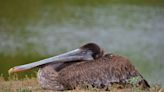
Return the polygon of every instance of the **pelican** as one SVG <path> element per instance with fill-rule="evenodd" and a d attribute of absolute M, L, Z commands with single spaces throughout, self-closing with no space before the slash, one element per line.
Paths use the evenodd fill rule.
<path fill-rule="evenodd" d="M 42 60 L 28 64 L 13 67 L 13 68 L 9 69 L 9 73 L 13 73 L 28 70 L 34 68 L 39 67 L 39 69 L 37 75 L 38 82 L 41 88 L 51 90 L 64 90 L 73 89 L 79 86 L 90 85 L 97 88 L 104 88 L 112 86 L 114 84 L 125 84 L 123 85 L 129 84 L 129 81 L 131 78 L 138 77 L 140 78 L 135 85 L 137 86 L 137 85 L 141 86 L 145 88 L 149 88 L 150 87 L 148 83 L 143 77 L 136 69 L 127 58 L 122 56 L 110 53 L 109 54 L 105 54 L 103 49 L 98 46 L 97 44 L 93 43 L 87 43 L 79 48 L 59 55 Z"/>

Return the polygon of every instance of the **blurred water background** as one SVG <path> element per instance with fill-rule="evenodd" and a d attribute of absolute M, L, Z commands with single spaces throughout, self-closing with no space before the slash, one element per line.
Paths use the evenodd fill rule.
<path fill-rule="evenodd" d="M 164 0 L 0 0 L 0 73 L 7 78 L 8 76 L 7 70 L 14 66 L 18 65 L 32 62 L 62 53 L 77 48 L 82 45 L 88 42 L 96 42 L 108 52 L 116 53 L 124 56 L 128 57 L 145 78 L 152 83 L 160 83 L 164 85 L 164 30 Z M 30 71 L 30 72 L 21 73 L 20 75 L 25 76 L 26 73 L 30 76 L 34 76 L 34 72 Z"/>

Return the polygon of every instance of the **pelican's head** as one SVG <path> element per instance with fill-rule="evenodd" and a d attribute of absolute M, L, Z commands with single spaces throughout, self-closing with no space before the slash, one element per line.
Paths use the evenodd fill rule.
<path fill-rule="evenodd" d="M 97 44 L 93 43 L 88 43 L 80 47 L 81 50 L 85 52 L 89 52 L 87 51 L 91 52 L 90 56 L 91 55 L 93 59 L 97 59 L 103 56 L 104 54 L 103 48 L 102 50 Z"/>
<path fill-rule="evenodd" d="M 11 73 L 23 71 L 31 69 L 37 67 L 47 64 L 54 63 L 62 63 L 67 62 L 78 61 L 76 60 L 81 61 L 86 61 L 93 60 L 99 58 L 103 56 L 103 51 L 97 44 L 93 43 L 88 43 L 84 45 L 79 48 L 65 53 L 55 56 L 45 59 L 35 62 L 23 65 L 12 67 L 14 68 L 10 68 L 8 72 Z"/>

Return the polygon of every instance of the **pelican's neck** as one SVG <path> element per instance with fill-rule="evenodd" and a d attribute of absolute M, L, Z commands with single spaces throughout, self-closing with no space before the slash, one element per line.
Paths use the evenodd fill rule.
<path fill-rule="evenodd" d="M 45 89 L 56 90 L 63 90 L 64 86 L 63 88 L 63 84 L 62 86 L 58 81 L 57 76 L 58 78 L 58 72 L 54 69 L 56 68 L 61 65 L 48 64 L 50 65 L 46 65 L 41 67 L 40 68 L 37 75 L 39 86 L 40 84 L 41 88 Z"/>
<path fill-rule="evenodd" d="M 45 70 L 43 71 L 57 71 L 57 70 L 60 66 L 64 64 L 65 63 L 60 63 L 54 64 L 56 63 L 49 63 L 51 64 L 47 64 L 40 67 L 39 70 L 41 71 Z"/>

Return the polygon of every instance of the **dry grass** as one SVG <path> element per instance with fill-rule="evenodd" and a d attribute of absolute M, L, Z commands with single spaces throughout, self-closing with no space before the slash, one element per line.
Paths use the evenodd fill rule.
<path fill-rule="evenodd" d="M 3 79 L 5 78 L 1 77 L 0 78 L 0 92 L 53 92 L 55 91 L 48 90 L 44 90 L 40 89 L 39 84 L 38 86 L 37 79 L 35 78 L 26 78 L 21 80 L 15 79 L 17 78 L 13 79 L 10 79 L 7 81 Z M 109 92 L 164 92 L 164 90 L 158 85 L 154 85 L 156 86 L 151 87 L 149 91 L 147 90 L 143 91 L 145 90 L 141 90 L 137 88 L 132 88 L 118 89 L 115 87 L 111 87 L 110 89 L 111 91 Z M 103 90 L 98 89 L 94 88 L 90 88 L 86 89 L 77 88 L 73 90 L 69 90 L 65 92 L 103 92 Z"/>

